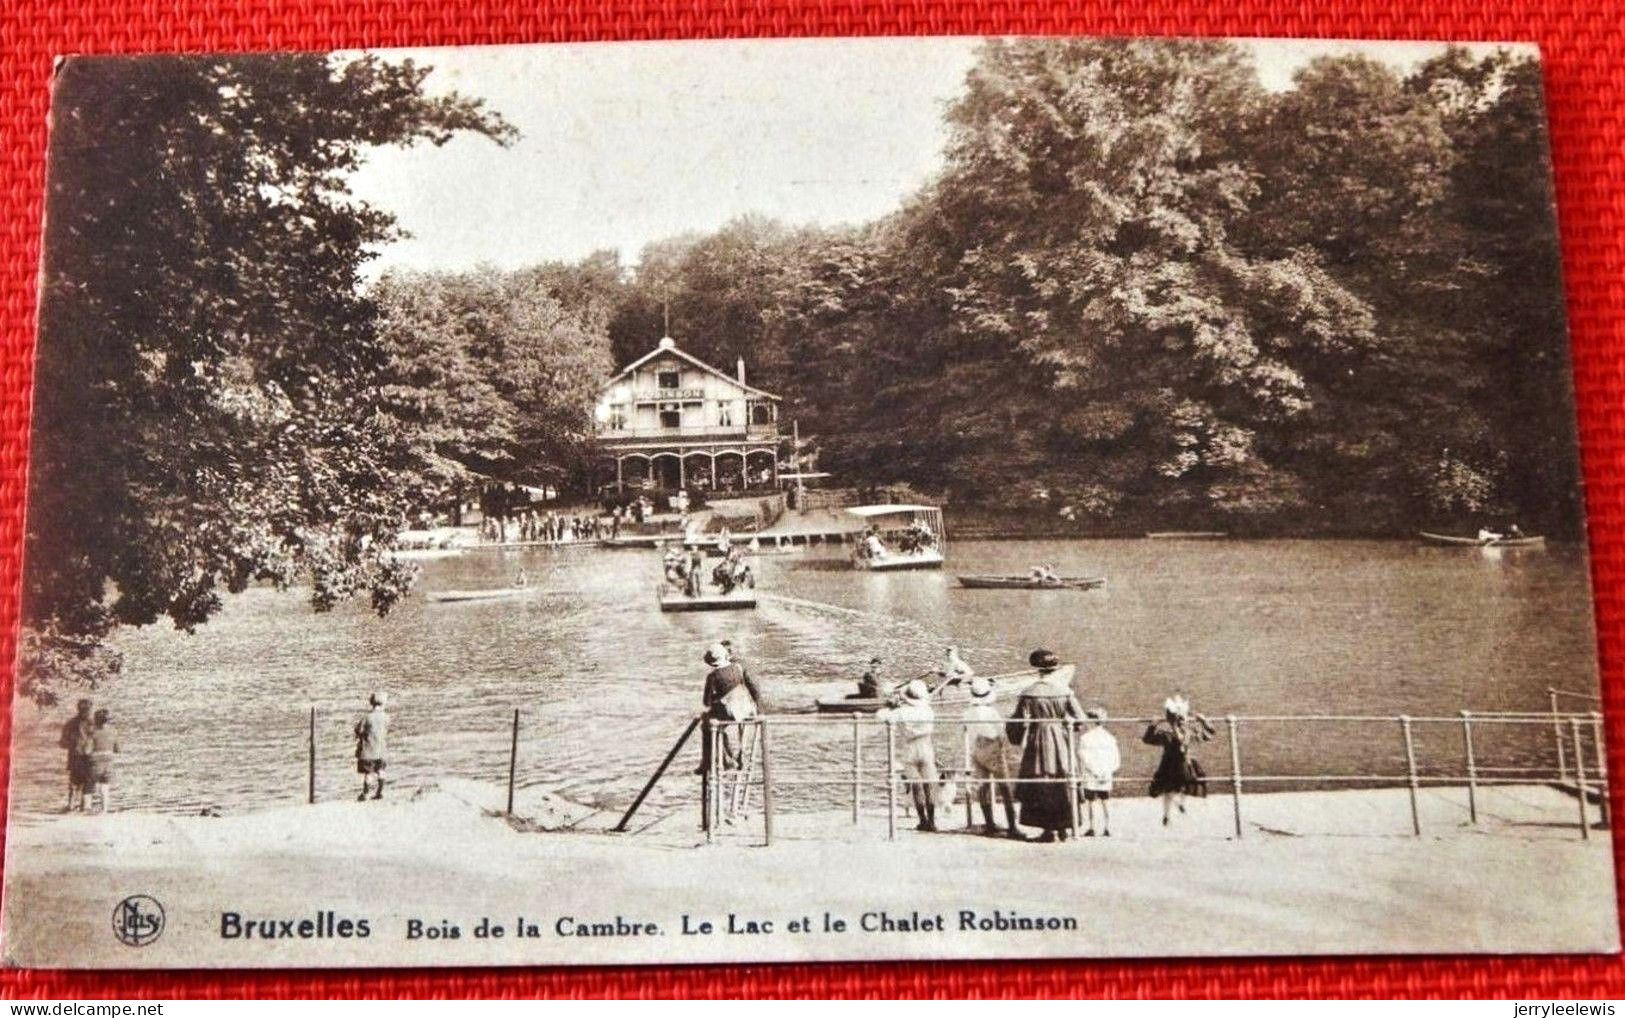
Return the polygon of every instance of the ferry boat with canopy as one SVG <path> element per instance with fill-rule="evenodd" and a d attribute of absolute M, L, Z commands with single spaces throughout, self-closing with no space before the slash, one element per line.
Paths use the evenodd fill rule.
<path fill-rule="evenodd" d="M 866 525 L 853 556 L 854 568 L 875 571 L 891 571 L 939 568 L 943 565 L 945 542 L 941 509 L 933 506 L 900 504 L 884 504 L 847 508 L 847 512 L 862 519 Z"/>

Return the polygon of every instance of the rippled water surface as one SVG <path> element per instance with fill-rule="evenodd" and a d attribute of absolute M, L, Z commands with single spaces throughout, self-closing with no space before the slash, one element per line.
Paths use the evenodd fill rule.
<path fill-rule="evenodd" d="M 121 634 L 126 671 L 96 696 L 120 724 L 125 749 L 117 790 L 120 808 L 239 809 L 304 800 L 309 709 L 316 708 L 319 795 L 354 794 L 352 723 L 374 688 L 393 695 L 389 774 L 410 784 L 450 776 L 505 781 L 513 710 L 520 710 L 519 782 L 610 807 L 628 802 L 697 709 L 704 646 L 725 636 L 742 648 L 772 710 L 806 710 L 817 696 L 846 693 L 872 653 L 899 679 L 933 666 L 950 640 L 981 673 L 1018 669 L 1037 645 L 1079 664 L 1078 694 L 1121 718 L 1154 713 L 1167 693 L 1181 689 L 1207 714 L 1444 714 L 1545 709 L 1547 686 L 1595 692 L 1594 643 L 1584 552 L 1576 546 L 1505 552 L 1421 547 L 1408 541 L 1128 541 L 968 542 L 951 545 L 946 571 L 881 574 L 853 572 L 838 549 L 759 557 L 759 610 L 662 615 L 655 604 L 656 553 L 586 547 L 478 552 L 423 564 L 422 590 L 502 585 L 522 567 L 538 589 L 522 600 L 439 605 L 415 596 L 385 620 L 355 605 L 315 616 L 300 595 L 253 589 L 192 636 L 157 627 Z M 1392 773 L 1405 759 L 1398 727 L 1351 723 L 1302 728 L 1261 723 L 1243 732 L 1241 750 L 1249 773 Z M 67 712 L 17 706 L 14 808 L 32 813 L 55 809 L 65 794 L 56 731 Z M 851 726 L 839 721 L 776 741 L 774 764 L 786 778 L 813 770 L 839 777 L 851 761 Z M 1018 572 L 1042 560 L 1069 574 L 1107 574 L 1102 591 L 974 591 L 957 588 L 954 572 Z M 1486 729 L 1478 735 L 1480 762 L 1490 767 L 1550 765 L 1551 734 Z M 1424 771 L 1451 772 L 1461 752 L 1457 728 L 1422 725 L 1416 740 Z M 694 797 L 692 746 L 650 802 L 653 810 L 677 808 Z M 847 802 L 850 786 L 785 788 L 785 806 Z M 1149 774 L 1156 758 L 1124 724 L 1125 775 Z M 1222 740 L 1210 748 L 1212 773 L 1225 770 L 1229 748 Z M 884 759 L 884 743 L 870 737 L 863 748 L 870 769 Z M 946 765 L 957 755 L 957 739 L 944 734 L 940 753 Z"/>

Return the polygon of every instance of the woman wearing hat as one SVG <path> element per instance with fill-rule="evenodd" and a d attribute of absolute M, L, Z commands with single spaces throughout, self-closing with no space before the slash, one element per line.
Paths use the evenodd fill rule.
<path fill-rule="evenodd" d="M 1072 779 L 1075 772 L 1071 735 L 1074 724 L 1085 716 L 1071 689 L 1075 671 L 1072 665 L 1061 665 L 1056 655 L 1042 648 L 1030 654 L 1029 663 L 1039 671 L 1039 678 L 1024 690 L 1005 729 L 1009 742 L 1023 746 L 1015 798 L 1019 801 L 1021 824 L 1042 829 L 1041 842 L 1065 840 L 1076 825 L 1075 806 L 1072 796 Z"/>
<path fill-rule="evenodd" d="M 706 678 L 701 702 L 712 719 L 724 722 L 741 722 L 756 716 L 759 711 L 760 699 L 758 688 L 740 661 L 734 659 L 730 645 L 725 641 L 708 647 L 703 656 L 704 662 L 712 668 Z M 725 769 L 737 769 L 741 764 L 738 747 L 743 725 L 727 723 L 721 726 L 721 742 L 722 764 Z M 710 765 L 710 740 L 705 740 L 701 772 L 708 772 Z"/>
<path fill-rule="evenodd" d="M 1191 746 L 1209 740 L 1215 733 L 1213 726 L 1200 714 L 1192 714 L 1188 699 L 1177 693 L 1164 702 L 1164 719 L 1147 727 L 1142 742 L 1162 747 L 1162 757 L 1150 785 L 1149 795 L 1162 798 L 1162 825 L 1168 826 L 1172 807 L 1177 805 L 1180 814 L 1185 812 L 1184 799 L 1186 795 L 1206 796 L 1205 774 L 1201 766 L 1190 754 Z"/>
<path fill-rule="evenodd" d="M 894 724 L 899 741 L 898 756 L 919 821 L 917 829 L 923 831 L 936 831 L 933 793 L 939 781 L 932 736 L 934 729 L 934 711 L 930 702 L 930 690 L 921 679 L 913 679 L 905 685 L 898 705 L 878 712 L 877 716 Z"/>

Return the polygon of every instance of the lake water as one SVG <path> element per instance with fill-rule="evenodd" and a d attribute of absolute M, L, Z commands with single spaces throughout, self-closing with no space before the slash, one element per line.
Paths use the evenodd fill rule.
<path fill-rule="evenodd" d="M 899 680 L 935 666 L 949 641 L 984 675 L 1023 668 L 1029 650 L 1044 645 L 1078 666 L 1078 696 L 1122 718 L 1155 714 L 1168 693 L 1181 690 L 1208 716 L 1273 714 L 1454 715 L 1459 711 L 1544 711 L 1548 685 L 1595 693 L 1594 639 L 1585 553 L 1577 545 L 1504 552 L 1423 547 L 1407 541 L 1173 541 L 956 542 L 944 571 L 880 574 L 852 571 L 839 547 L 757 558 L 761 604 L 757 611 L 661 614 L 655 604 L 656 552 L 585 547 L 477 552 L 424 564 L 420 590 L 503 585 L 522 567 L 538 590 L 521 601 L 435 605 L 416 595 L 383 620 L 354 605 L 316 616 L 299 594 L 252 589 L 192 636 L 157 627 L 120 634 L 126 671 L 96 695 L 123 730 L 117 807 L 192 811 L 211 804 L 227 811 L 304 801 L 308 708 L 316 707 L 320 796 L 354 795 L 352 723 L 374 688 L 392 694 L 389 775 L 410 785 L 449 775 L 498 782 L 507 776 L 512 710 L 520 709 L 519 783 L 608 807 L 627 804 L 698 708 L 705 645 L 726 637 L 742 650 L 771 710 L 807 710 L 816 697 L 847 693 L 872 654 Z M 1398 724 L 1332 723 L 1313 727 L 1265 722 L 1247 725 L 1240 742 L 1249 774 L 1405 773 Z M 833 785 L 785 787 L 779 801 L 788 809 L 848 802 L 852 727 L 841 722 L 789 732 L 774 745 L 776 776 L 842 779 Z M 57 809 L 65 793 L 56 730 L 68 712 L 17 705 L 12 808 L 31 814 Z M 1102 591 L 974 591 L 957 588 L 954 572 L 1023 572 L 1034 562 L 1053 562 L 1063 574 L 1107 574 Z M 1555 756 L 1550 732 L 1487 727 L 1475 733 L 1482 767 L 1551 767 Z M 1416 746 L 1425 773 L 1460 773 L 1460 726 L 1419 726 Z M 695 802 L 697 748 L 690 747 L 650 801 L 651 814 Z M 1141 794 L 1157 755 L 1138 743 L 1139 726 L 1122 724 L 1124 792 Z M 1221 738 L 1203 754 L 1211 774 L 1227 770 L 1229 749 Z M 883 780 L 884 743 L 866 736 L 871 780 Z M 942 732 L 940 756 L 947 767 L 959 757 L 957 734 Z"/>

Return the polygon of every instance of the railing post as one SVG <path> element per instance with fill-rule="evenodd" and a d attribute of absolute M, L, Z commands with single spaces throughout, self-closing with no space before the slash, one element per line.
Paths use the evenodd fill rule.
<path fill-rule="evenodd" d="M 1470 712 L 1462 709 L 1461 714 L 1468 785 L 1468 799 L 1470 822 L 1476 825 L 1478 821 L 1476 798 L 1477 775 Z"/>
<path fill-rule="evenodd" d="M 774 804 L 768 736 L 768 725 L 765 718 L 759 718 L 757 722 L 757 739 L 763 777 L 762 800 L 764 820 L 764 843 L 771 846 L 773 838 Z"/>
<path fill-rule="evenodd" d="M 702 758 L 699 770 L 700 782 L 701 827 L 709 839 L 711 825 L 710 780 L 709 758 L 710 754 L 710 718 L 702 718 L 701 723 L 702 742 L 701 747 Z"/>
<path fill-rule="evenodd" d="M 1078 784 L 1076 776 L 1079 768 L 1078 755 L 1078 735 L 1076 725 L 1070 720 L 1062 720 L 1066 727 L 1067 741 L 1070 759 L 1066 781 L 1066 791 L 1068 807 L 1069 834 L 1075 837 L 1078 827 Z"/>
<path fill-rule="evenodd" d="M 1564 740 L 1561 723 L 1558 719 L 1559 712 L 1558 691 L 1553 687 L 1548 687 L 1549 706 L 1552 717 L 1553 735 L 1556 747 L 1559 777 L 1560 782 L 1566 782 L 1568 778 Z"/>
<path fill-rule="evenodd" d="M 1242 783 L 1238 722 L 1234 715 L 1227 715 L 1226 720 L 1230 747 L 1231 767 L 1231 777 L 1235 834 L 1238 839 L 1243 836 L 1243 827 L 1241 807 Z"/>
<path fill-rule="evenodd" d="M 519 709 L 515 708 L 513 712 L 507 791 L 507 803 L 506 812 L 509 817 L 513 817 L 518 737 L 519 731 Z"/>
<path fill-rule="evenodd" d="M 1418 800 L 1418 778 L 1412 731 L 1411 718 L 1407 715 L 1401 715 L 1400 719 L 1407 760 L 1408 786 L 1410 806 L 1413 823 L 1413 832 L 1418 838 L 1421 834 Z"/>
<path fill-rule="evenodd" d="M 316 709 L 313 704 L 309 711 L 308 742 L 308 775 L 307 798 L 308 804 L 314 804 L 316 799 Z"/>
<path fill-rule="evenodd" d="M 852 824 L 859 824 L 861 786 L 861 771 L 862 767 L 861 744 L 861 729 L 860 716 L 856 713 L 852 714 L 852 733 L 853 737 L 852 754 Z"/>
<path fill-rule="evenodd" d="M 1587 785 L 1584 760 L 1581 748 L 1580 724 L 1578 720 L 1570 718 L 1570 731 L 1574 753 L 1574 768 L 1581 835 L 1583 840 L 1589 840 L 1589 818 L 1586 801 L 1587 793 Z"/>
<path fill-rule="evenodd" d="M 1606 756 L 1604 741 L 1604 730 L 1601 713 L 1593 711 L 1590 715 L 1594 750 L 1595 770 L 1600 790 L 1599 798 L 1600 822 L 1605 826 L 1611 825 L 1611 809 Z"/>
<path fill-rule="evenodd" d="M 721 787 L 719 761 L 720 753 L 720 726 L 715 723 L 715 719 L 708 717 L 705 722 L 706 752 L 706 770 L 707 786 L 706 793 L 707 821 L 705 829 L 708 842 L 714 840 L 716 829 L 721 821 Z"/>
<path fill-rule="evenodd" d="M 974 818 L 971 789 L 972 785 L 972 757 L 971 753 L 969 729 L 968 725 L 960 724 L 960 728 L 962 739 L 962 783 L 965 793 L 965 805 L 966 825 L 967 829 L 974 827 Z"/>
<path fill-rule="evenodd" d="M 895 840 L 896 830 L 896 797 L 897 793 L 895 729 L 893 720 L 889 717 L 885 720 L 887 744 L 887 793 L 888 839 Z"/>

